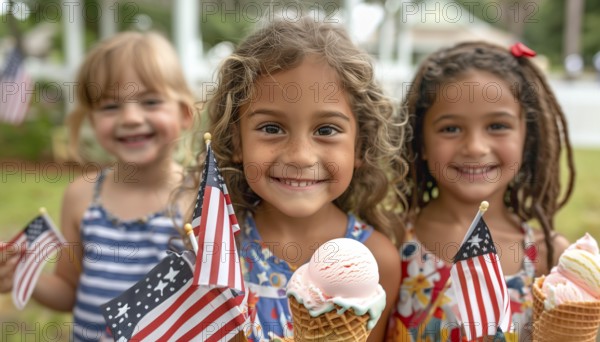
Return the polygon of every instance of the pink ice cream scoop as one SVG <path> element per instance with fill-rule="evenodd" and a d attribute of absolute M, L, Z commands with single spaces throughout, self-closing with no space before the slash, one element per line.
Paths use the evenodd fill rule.
<path fill-rule="evenodd" d="M 379 280 L 378 267 L 377 262 L 366 246 L 356 240 L 348 239 L 334 239 L 324 244 L 316 251 L 308 265 L 308 272 L 311 276 L 314 285 L 321 289 L 324 294 L 329 297 L 357 298 L 368 297 L 372 295 L 377 288 Z"/>
<path fill-rule="evenodd" d="M 310 261 L 296 270 L 287 285 L 287 295 L 296 298 L 298 302 L 304 305 L 313 317 L 317 316 L 334 309 L 336 305 L 344 310 L 351 309 L 358 315 L 362 315 L 368 312 L 370 316 L 368 325 L 370 329 L 375 325 L 385 307 L 385 292 L 379 283 L 378 266 L 376 260 L 368 248 L 358 241 L 346 238 L 341 238 L 328 241 L 315 251 Z"/>
<path fill-rule="evenodd" d="M 594 255 L 598 255 L 599 253 L 599 247 L 596 240 L 590 235 L 586 232 L 585 235 L 579 239 L 573 244 L 572 244 L 566 249 L 569 250 L 584 250 Z"/>
<path fill-rule="evenodd" d="M 547 310 L 563 303 L 586 301 L 594 301 L 600 299 L 600 257 L 597 243 L 593 237 L 586 233 L 586 235 L 578 240 L 564 251 L 559 260 L 558 266 L 553 268 L 551 272 L 545 279 L 541 290 L 546 294 L 545 306 Z"/>

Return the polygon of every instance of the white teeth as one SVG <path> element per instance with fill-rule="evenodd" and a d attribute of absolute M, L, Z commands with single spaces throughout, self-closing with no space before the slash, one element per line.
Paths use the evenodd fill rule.
<path fill-rule="evenodd" d="M 490 167 L 487 167 L 483 168 L 462 168 L 458 170 L 462 173 L 466 173 L 472 175 L 479 175 L 484 173 L 490 170 L 492 168 Z"/>
<path fill-rule="evenodd" d="M 304 187 L 312 185 L 318 182 L 314 181 L 297 181 L 284 179 L 280 179 L 281 182 L 287 185 L 294 187 Z"/>

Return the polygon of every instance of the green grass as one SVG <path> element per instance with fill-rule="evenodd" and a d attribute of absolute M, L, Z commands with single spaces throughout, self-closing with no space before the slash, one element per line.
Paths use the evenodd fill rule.
<path fill-rule="evenodd" d="M 597 239 L 600 238 L 600 193 L 599 189 L 600 181 L 600 149 L 577 149 L 575 152 L 576 176 L 575 190 L 570 200 L 564 208 L 558 213 L 555 225 L 557 230 L 563 234 L 571 241 L 573 241 L 580 237 L 587 231 Z"/>
<path fill-rule="evenodd" d="M 56 169 L 45 164 L 28 164 L 25 173 L 13 173 L 15 164 L 19 170 L 26 167 L 18 162 L 0 162 L 0 240 L 8 240 L 15 234 L 32 218 L 37 214 L 39 207 L 45 207 L 58 224 L 62 193 L 72 177 L 65 169 L 58 178 Z M 586 232 L 600 239 L 600 193 L 597 189 L 600 181 L 600 149 L 577 149 L 575 153 L 577 176 L 574 192 L 570 202 L 558 215 L 556 222 L 557 230 L 573 241 Z M 1 295 L 0 300 L 0 319 L 1 329 L 0 341 L 22 341 L 21 334 L 45 336 L 50 340 L 61 341 L 68 340 L 70 329 L 69 323 L 71 319 L 68 315 L 55 313 L 40 306 L 31 301 L 24 311 L 16 311 L 9 295 Z M 17 334 L 8 335 L 15 329 L 19 329 Z M 55 338 L 58 331 L 60 338 Z M 81 173 L 74 172 L 75 177 Z"/>
<path fill-rule="evenodd" d="M 25 224 L 37 214 L 40 207 L 45 207 L 52 218 L 58 225 L 62 194 L 69 180 L 68 169 L 59 174 L 53 164 L 33 163 L 23 163 L 19 161 L 5 161 L 0 163 L 0 240 L 7 241 L 23 228 Z M 32 300 L 23 311 L 19 311 L 14 308 L 10 295 L 0 295 L 0 341 L 10 342 L 47 340 L 52 341 L 68 341 L 70 337 L 70 315 L 54 312 L 39 305 Z M 48 264 L 45 271 L 51 271 L 53 264 Z M 26 172 L 17 172 L 24 169 Z"/>

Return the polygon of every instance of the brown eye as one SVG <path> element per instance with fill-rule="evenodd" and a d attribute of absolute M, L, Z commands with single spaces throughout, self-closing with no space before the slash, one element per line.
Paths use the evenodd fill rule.
<path fill-rule="evenodd" d="M 335 127 L 329 126 L 322 126 L 324 127 L 319 127 L 316 132 L 317 135 L 322 136 L 326 136 L 333 135 L 339 132 Z"/>
<path fill-rule="evenodd" d="M 268 124 L 261 127 L 260 126 L 260 130 L 268 134 L 278 134 L 281 132 L 281 128 L 276 125 L 272 124 Z"/>

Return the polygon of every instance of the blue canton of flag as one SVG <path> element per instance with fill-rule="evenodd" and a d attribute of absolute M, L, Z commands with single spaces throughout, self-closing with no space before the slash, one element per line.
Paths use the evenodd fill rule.
<path fill-rule="evenodd" d="M 185 251 L 181 254 L 171 252 L 141 280 L 118 297 L 100 306 L 104 318 L 116 341 L 229 341 L 240 332 L 240 327 L 245 321 L 245 317 L 238 311 L 244 296 L 238 296 L 233 290 L 225 288 L 210 289 L 193 285 L 193 272 L 195 257 L 191 251 Z"/>
<path fill-rule="evenodd" d="M 6 65 L 0 77 L 0 120 L 12 124 L 17 125 L 22 122 L 28 109 L 32 93 L 34 89 L 28 89 L 31 85 L 31 79 L 25 69 L 24 62 L 24 58 L 18 47 L 15 47 L 8 57 Z"/>
<path fill-rule="evenodd" d="M 475 227 L 466 238 L 453 260 L 454 264 L 451 270 L 452 286 L 456 293 L 461 318 L 464 325 L 467 340 L 471 341 L 492 336 L 501 336 L 503 332 L 510 331 L 511 321 L 510 300 L 506 284 L 490 231 L 484 220 L 480 217 Z"/>

